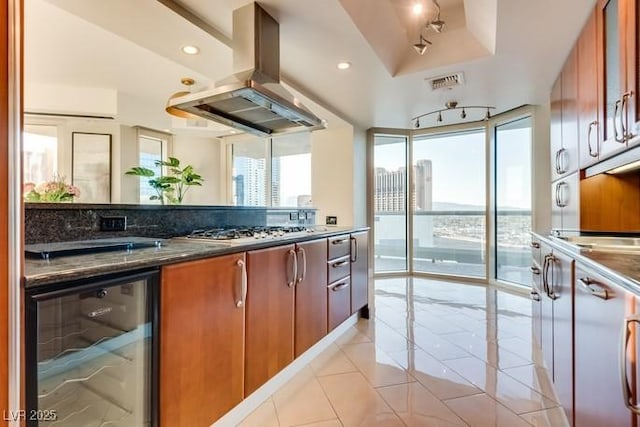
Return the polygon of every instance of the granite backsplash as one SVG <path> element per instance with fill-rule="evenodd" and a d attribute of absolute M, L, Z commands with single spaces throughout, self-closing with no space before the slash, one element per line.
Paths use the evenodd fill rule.
<path fill-rule="evenodd" d="M 221 226 L 300 225 L 315 225 L 315 209 L 220 206 L 165 206 L 143 205 L 105 205 L 54 203 L 26 203 L 25 208 L 25 243 L 29 244 L 132 236 L 166 238 L 186 235 L 193 230 Z M 101 217 L 126 217 L 126 231 L 100 231 Z"/>

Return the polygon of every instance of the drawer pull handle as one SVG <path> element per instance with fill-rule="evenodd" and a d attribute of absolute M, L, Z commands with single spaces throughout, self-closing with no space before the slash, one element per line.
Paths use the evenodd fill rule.
<path fill-rule="evenodd" d="M 350 285 L 350 283 L 349 282 L 346 282 L 338 284 L 332 288 L 332 291 L 335 292 L 348 288 Z"/>
<path fill-rule="evenodd" d="M 333 240 L 330 242 L 334 245 L 337 245 L 345 243 L 348 240 L 345 238 L 340 239 Z"/>
<path fill-rule="evenodd" d="M 533 301 L 539 302 L 541 299 L 539 294 L 537 293 L 539 292 L 532 291 L 531 293 L 530 291 L 530 296 Z"/>
<path fill-rule="evenodd" d="M 595 297 L 605 300 L 609 300 L 609 292 L 605 289 L 592 286 L 598 283 L 587 277 L 578 279 L 578 284 L 580 285 L 580 289 L 586 292 Z"/>
<path fill-rule="evenodd" d="M 533 274 L 538 275 L 542 274 L 541 273 L 540 268 L 539 268 L 536 266 L 531 266 L 530 268 Z"/>
<path fill-rule="evenodd" d="M 348 264 L 351 261 L 347 260 L 342 260 L 344 261 L 337 262 L 333 264 L 332 263 L 332 268 L 338 268 Z"/>
<path fill-rule="evenodd" d="M 536 248 L 536 249 L 540 248 L 540 243 L 538 242 L 532 242 L 531 245 L 532 248 Z"/>

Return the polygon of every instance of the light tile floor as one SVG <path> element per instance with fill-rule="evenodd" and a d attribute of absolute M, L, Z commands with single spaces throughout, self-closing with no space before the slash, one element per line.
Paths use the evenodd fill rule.
<path fill-rule="evenodd" d="M 531 303 L 528 299 L 491 288 L 416 278 L 376 279 L 376 316 L 368 321 L 362 319 L 290 381 L 275 393 L 241 423 L 241 427 L 298 426 L 313 427 L 390 426 L 442 426 L 505 427 L 534 426 L 563 427 L 567 425 L 563 410 L 557 405 L 554 391 L 545 369 L 535 362 L 541 359 L 531 345 Z"/>

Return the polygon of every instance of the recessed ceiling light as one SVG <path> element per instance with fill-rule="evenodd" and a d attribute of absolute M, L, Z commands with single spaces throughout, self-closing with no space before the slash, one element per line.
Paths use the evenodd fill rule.
<path fill-rule="evenodd" d="M 181 48 L 182 52 L 189 55 L 194 55 L 198 54 L 200 50 L 197 46 L 191 45 L 186 45 Z"/>
<path fill-rule="evenodd" d="M 351 63 L 346 61 L 342 61 L 344 62 L 340 62 L 337 64 L 337 68 L 341 70 L 345 70 L 351 67 Z"/>
<path fill-rule="evenodd" d="M 414 15 L 418 15 L 422 14 L 423 10 L 423 6 L 422 3 L 418 2 L 417 2 L 413 4 L 412 10 Z"/>

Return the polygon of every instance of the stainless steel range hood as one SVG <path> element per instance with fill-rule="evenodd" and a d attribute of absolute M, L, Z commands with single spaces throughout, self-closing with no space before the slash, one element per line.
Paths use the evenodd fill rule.
<path fill-rule="evenodd" d="M 169 105 L 187 112 L 244 131 L 262 136 L 323 128 L 323 122 L 280 85 L 279 60 L 279 23 L 260 6 L 254 2 L 233 11 L 233 61 L 234 75 L 217 83 L 214 89 L 190 94 L 174 99 Z"/>

